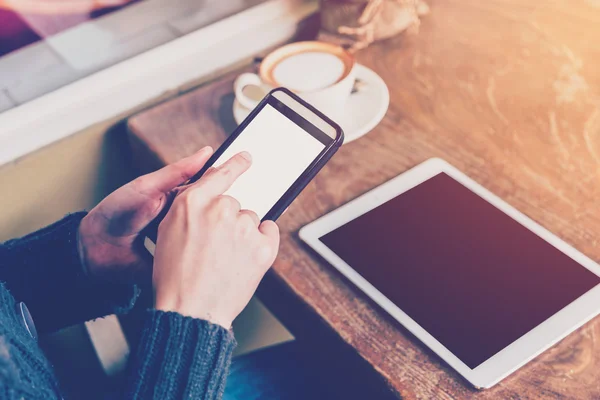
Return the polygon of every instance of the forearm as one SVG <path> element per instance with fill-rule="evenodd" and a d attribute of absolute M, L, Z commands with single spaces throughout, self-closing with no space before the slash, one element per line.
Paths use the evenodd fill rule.
<path fill-rule="evenodd" d="M 130 362 L 126 389 L 123 399 L 152 399 L 171 400 L 180 399 L 217 400 L 222 396 L 233 350 L 236 346 L 236 342 L 231 332 L 218 325 L 202 320 L 184 316 L 174 312 L 165 312 L 157 310 L 147 310 L 145 317 L 145 321 L 140 342 Z"/>
<path fill-rule="evenodd" d="M 87 277 L 82 267 L 77 246 L 77 230 L 85 212 L 68 215 L 62 220 L 43 229 L 19 239 L 12 240 L 0 245 L 0 277 L 16 300 L 25 302 L 31 312 L 37 328 L 40 332 L 53 331 L 77 323 L 113 313 L 125 311 L 131 307 L 137 295 L 137 289 L 131 285 L 115 285 L 97 284 Z"/>

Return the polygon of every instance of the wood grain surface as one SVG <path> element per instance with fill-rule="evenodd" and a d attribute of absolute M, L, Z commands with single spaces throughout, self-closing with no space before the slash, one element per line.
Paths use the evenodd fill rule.
<path fill-rule="evenodd" d="M 596 318 L 490 390 L 476 391 L 319 258 L 310 253 L 297 239 L 298 228 L 430 157 L 440 156 L 595 260 L 600 260 L 600 15 L 600 1 L 457 0 L 431 1 L 431 14 L 423 20 L 419 35 L 400 36 L 374 45 L 358 53 L 359 61 L 378 72 L 389 86 L 391 97 L 389 112 L 379 126 L 363 138 L 344 146 L 306 189 L 279 222 L 282 229 L 281 252 L 271 272 L 276 281 L 376 372 L 396 395 L 409 399 L 497 398 L 544 398 L 585 399 L 600 398 L 600 319 Z M 190 154 L 205 144 L 218 145 L 235 126 L 231 112 L 233 75 L 150 110 L 130 119 L 131 139 L 139 165 L 152 169 Z M 277 308 L 277 300 L 267 304 Z M 285 320 L 285 313 L 276 313 Z"/>

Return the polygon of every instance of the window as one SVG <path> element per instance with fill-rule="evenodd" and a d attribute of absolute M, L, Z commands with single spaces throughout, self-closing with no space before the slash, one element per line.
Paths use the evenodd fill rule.
<path fill-rule="evenodd" d="M 0 0 L 0 112 L 22 104 L 109 66 L 165 43 L 260 3 L 265 0 L 38 0 Z"/>

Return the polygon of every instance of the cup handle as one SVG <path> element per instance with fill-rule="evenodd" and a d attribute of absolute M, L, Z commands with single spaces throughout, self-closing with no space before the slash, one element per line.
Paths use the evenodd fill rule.
<path fill-rule="evenodd" d="M 254 109 L 258 105 L 259 101 L 250 98 L 243 93 L 243 89 L 249 86 L 256 86 L 260 88 L 263 86 L 263 82 L 259 76 L 253 73 L 244 73 L 237 77 L 234 83 L 234 90 L 235 96 L 239 103 L 246 108 L 250 110 Z"/>
<path fill-rule="evenodd" d="M 353 84 L 353 86 L 351 92 L 352 95 L 360 92 L 365 90 L 368 86 L 368 83 L 358 78 L 356 78 Z"/>

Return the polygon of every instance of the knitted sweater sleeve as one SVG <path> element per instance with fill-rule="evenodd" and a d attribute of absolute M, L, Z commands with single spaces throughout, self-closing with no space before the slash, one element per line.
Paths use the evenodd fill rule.
<path fill-rule="evenodd" d="M 114 284 L 99 284 L 90 280 L 83 271 L 77 247 L 77 230 L 85 212 L 72 214 L 49 226 L 19 239 L 11 240 L 0 245 L 0 278 L 16 300 L 25 302 L 31 313 L 37 330 L 41 333 L 55 331 L 67 326 L 110 314 L 125 312 L 132 307 L 139 291 L 134 285 Z"/>
<path fill-rule="evenodd" d="M 130 361 L 126 387 L 123 399 L 155 399 L 168 400 L 183 399 L 216 400 L 222 397 L 233 350 L 236 346 L 236 342 L 231 332 L 218 325 L 172 312 L 165 312 L 157 310 L 147 310 L 144 315 L 145 320 L 140 341 Z"/>

